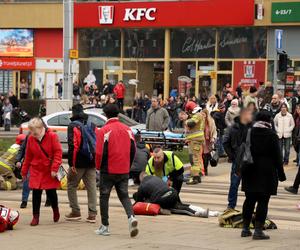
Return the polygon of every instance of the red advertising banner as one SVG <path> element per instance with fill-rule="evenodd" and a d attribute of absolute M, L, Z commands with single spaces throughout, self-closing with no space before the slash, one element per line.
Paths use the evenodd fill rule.
<path fill-rule="evenodd" d="M 254 0 L 202 0 L 200 1 L 169 1 L 139 2 L 120 2 L 114 3 L 110 2 L 100 3 L 74 3 L 74 28 L 101 27 L 105 28 L 148 27 L 188 27 L 211 26 L 249 26 L 254 24 Z"/>
<path fill-rule="evenodd" d="M 1 58 L 0 56 L 0 69 L 19 70 L 34 70 L 35 68 L 35 59 L 31 58 Z"/>
<path fill-rule="evenodd" d="M 236 61 L 234 62 L 234 66 L 233 85 L 234 89 L 235 89 L 241 81 L 242 84 L 242 88 L 247 89 L 251 86 L 256 86 L 258 89 L 260 81 L 261 82 L 265 82 L 265 61 L 258 61 L 247 60 L 243 61 Z"/>

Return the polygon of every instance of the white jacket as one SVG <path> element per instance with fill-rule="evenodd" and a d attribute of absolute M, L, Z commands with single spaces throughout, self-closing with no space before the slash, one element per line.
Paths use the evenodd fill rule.
<path fill-rule="evenodd" d="M 284 116 L 283 116 L 280 111 L 275 117 L 274 120 L 275 129 L 279 138 L 289 138 L 292 136 L 292 132 L 295 125 L 293 117 L 290 113 L 288 113 Z"/>

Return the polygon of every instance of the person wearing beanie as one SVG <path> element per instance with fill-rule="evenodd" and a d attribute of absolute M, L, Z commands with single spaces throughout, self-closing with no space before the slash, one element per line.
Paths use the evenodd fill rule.
<path fill-rule="evenodd" d="M 88 122 L 88 115 L 84 113 L 83 107 L 81 104 L 77 104 L 72 107 L 72 113 L 71 122 L 68 127 L 68 159 L 69 169 L 67 178 L 68 184 L 67 191 L 68 189 L 68 196 L 71 212 L 65 215 L 65 219 L 69 221 L 76 221 L 81 220 L 81 214 L 77 196 L 77 187 L 82 179 L 84 183 L 87 191 L 88 201 L 88 216 L 85 221 L 91 223 L 96 223 L 97 208 L 96 210 L 96 181 L 95 158 L 93 154 L 89 157 L 83 148 L 84 143 L 93 144 L 91 140 L 86 138 L 96 138 L 95 132 L 96 126 L 92 123 Z"/>
<path fill-rule="evenodd" d="M 256 110 L 260 109 L 259 108 L 258 103 L 257 92 L 257 88 L 255 86 L 251 86 L 249 91 L 249 95 L 246 96 L 244 100 L 244 104 L 243 102 L 245 108 L 247 108 L 249 104 L 250 102 L 251 104 L 251 102 L 255 104 Z"/>
<path fill-rule="evenodd" d="M 231 105 L 228 109 L 225 116 L 225 122 L 228 127 L 232 126 L 234 124 L 234 120 L 238 115 L 239 117 L 240 110 L 239 103 L 238 99 L 234 99 L 231 101 Z"/>
<path fill-rule="evenodd" d="M 243 237 L 247 237 L 252 236 L 252 232 L 250 230 L 250 225 L 256 205 L 255 226 L 255 230 L 253 236 L 253 240 L 266 240 L 271 238 L 262 231 L 267 216 L 270 197 L 277 194 L 278 180 L 282 182 L 286 180 L 286 178 L 283 167 L 282 155 L 280 151 L 279 140 L 275 131 L 273 130 L 271 125 L 272 119 L 270 112 L 263 110 L 256 115 L 256 121 L 253 126 L 250 137 L 251 139 L 251 154 L 253 159 L 253 163 L 251 166 L 243 168 L 241 173 L 242 177 L 242 189 L 245 193 L 246 198 L 243 205 L 243 229 L 241 235 Z"/>

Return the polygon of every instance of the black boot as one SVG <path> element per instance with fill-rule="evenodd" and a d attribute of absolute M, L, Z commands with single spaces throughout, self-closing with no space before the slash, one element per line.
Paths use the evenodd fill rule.
<path fill-rule="evenodd" d="M 260 222 L 256 221 L 255 224 L 255 230 L 253 236 L 253 240 L 266 240 L 270 239 L 270 236 L 264 234 L 263 229 L 262 231 L 263 227 L 263 224 Z"/>
<path fill-rule="evenodd" d="M 243 228 L 241 233 L 241 237 L 248 237 L 252 236 L 252 232 L 250 230 L 250 221 L 244 220 L 243 224 Z"/>
<path fill-rule="evenodd" d="M 48 207 L 52 206 L 51 205 L 51 203 L 49 199 L 46 199 L 45 205 L 43 206 Z"/>

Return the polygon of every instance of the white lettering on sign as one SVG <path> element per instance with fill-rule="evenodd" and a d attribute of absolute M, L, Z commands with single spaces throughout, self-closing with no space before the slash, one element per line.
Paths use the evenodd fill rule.
<path fill-rule="evenodd" d="M 280 10 L 276 10 L 275 14 L 278 15 L 291 15 L 292 13 L 292 9 L 282 9 Z"/>
<path fill-rule="evenodd" d="M 153 21 L 155 20 L 155 16 L 152 15 L 156 12 L 156 8 L 148 8 L 150 9 L 144 8 L 126 8 L 125 10 L 124 21 L 141 21 L 143 17 L 147 20 L 149 21 Z"/>

